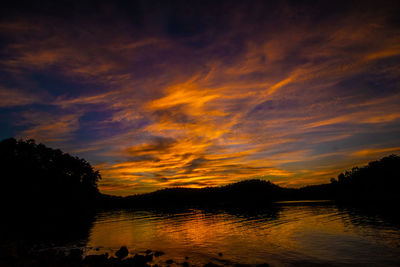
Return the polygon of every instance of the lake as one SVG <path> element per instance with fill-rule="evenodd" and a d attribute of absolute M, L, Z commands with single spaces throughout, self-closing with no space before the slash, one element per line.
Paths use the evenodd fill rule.
<path fill-rule="evenodd" d="M 274 266 L 400 266 L 400 227 L 377 216 L 369 215 L 354 209 L 340 207 L 328 201 L 296 201 L 278 203 L 270 208 L 252 212 L 240 210 L 218 210 L 208 211 L 193 209 L 177 212 L 118 210 L 101 212 L 96 216 L 86 244 L 86 254 L 97 254 L 106 252 L 113 254 L 123 245 L 127 246 L 132 254 L 144 251 L 148 249 L 162 251 L 166 254 L 154 261 L 162 263 L 171 258 L 176 263 L 187 261 L 191 264 L 200 265 L 210 262 L 222 265 L 267 263 Z"/>

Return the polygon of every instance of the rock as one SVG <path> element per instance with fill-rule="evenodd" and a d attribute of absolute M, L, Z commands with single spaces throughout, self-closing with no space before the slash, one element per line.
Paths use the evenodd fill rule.
<path fill-rule="evenodd" d="M 136 258 L 135 260 L 134 257 L 128 257 L 121 261 L 120 259 L 117 263 L 116 261 L 113 266 L 119 266 L 117 267 L 127 266 L 144 267 L 146 264 L 142 262 L 138 262 Z"/>
<path fill-rule="evenodd" d="M 219 251 L 218 256 L 222 257 L 224 255 L 222 254 L 224 253 L 220 252 Z"/>
<path fill-rule="evenodd" d="M 157 257 L 164 255 L 165 253 L 161 251 L 155 251 L 154 256 Z"/>
<path fill-rule="evenodd" d="M 182 263 L 182 266 L 185 267 L 189 267 L 189 263 L 186 261 Z"/>
<path fill-rule="evenodd" d="M 174 261 L 171 259 L 167 260 L 166 259 L 166 264 L 172 264 Z"/>
<path fill-rule="evenodd" d="M 145 251 L 146 254 L 150 254 L 152 251 L 153 250 L 149 250 L 149 249 Z"/>
<path fill-rule="evenodd" d="M 146 255 L 145 258 L 146 261 L 152 261 L 153 259 L 153 255 L 149 254 L 151 255 Z"/>
<path fill-rule="evenodd" d="M 127 246 L 122 246 L 115 254 L 119 259 L 123 259 L 124 258 L 128 255 L 129 252 L 127 248 L 125 247 Z"/>
<path fill-rule="evenodd" d="M 269 267 L 271 266 L 267 263 L 262 263 L 264 264 L 259 264 L 255 266 L 257 267 Z"/>
<path fill-rule="evenodd" d="M 152 255 L 142 255 L 136 254 L 133 258 L 133 262 L 135 265 L 142 266 L 146 265 L 146 263 L 152 261 L 153 257 Z"/>
<path fill-rule="evenodd" d="M 108 260 L 111 265 L 112 266 L 116 265 L 121 262 L 121 260 L 115 257 L 111 256 Z"/>

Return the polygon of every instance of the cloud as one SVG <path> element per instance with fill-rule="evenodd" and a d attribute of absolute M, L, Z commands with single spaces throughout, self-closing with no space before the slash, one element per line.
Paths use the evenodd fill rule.
<path fill-rule="evenodd" d="M 154 137 L 151 141 L 150 143 L 144 144 L 137 146 L 128 148 L 127 151 L 130 155 L 135 155 L 133 156 L 140 155 L 138 156 L 149 154 L 156 153 L 154 154 L 164 153 L 168 152 L 173 146 L 176 141 L 170 138 L 156 137 Z"/>
<path fill-rule="evenodd" d="M 105 192 L 123 195 L 171 186 L 197 187 L 218 185 L 253 177 L 270 179 L 284 186 L 299 186 L 324 182 L 349 165 L 363 163 L 366 156 L 389 152 L 400 145 L 396 133 L 400 132 L 399 81 L 399 29 L 393 19 L 397 14 L 396 9 L 376 4 L 366 5 L 362 12 L 354 4 L 317 5 L 310 7 L 295 3 L 279 3 L 229 4 L 219 3 L 211 11 L 198 4 L 173 11 L 161 4 L 156 8 L 135 10 L 141 14 L 135 17 L 115 6 L 106 12 L 101 9 L 93 14 L 82 14 L 77 11 L 74 23 L 28 11 L 26 16 L 14 15 L 0 25 L 0 31 L 5 40 L 0 68 L 7 82 L 22 90 L 0 89 L 0 107 L 12 108 L 12 114 L 20 119 L 16 122 L 6 122 L 19 127 L 15 130 L 21 136 L 58 144 L 63 143 L 98 166 L 104 178 L 100 188 Z M 193 18 L 187 14 L 199 14 Z"/>
<path fill-rule="evenodd" d="M 40 112 L 27 112 L 22 115 L 22 120 L 18 122 L 21 125 L 31 125 L 31 126 L 19 133 L 19 137 L 25 139 L 34 139 L 39 142 L 45 142 L 43 143 L 54 142 L 65 142 L 72 139 L 74 132 L 79 129 L 79 120 L 80 114 L 76 114 L 60 115 L 48 113 Z"/>
<path fill-rule="evenodd" d="M 389 153 L 399 153 L 400 151 L 400 147 L 391 147 L 387 148 L 372 148 L 364 149 L 357 151 L 353 152 L 353 155 L 359 157 L 369 157 L 373 156 L 382 155 Z"/>
<path fill-rule="evenodd" d="M 16 89 L 9 89 L 2 87 L 0 87 L 0 108 L 9 107 L 25 106 L 33 104 L 42 102 L 40 98 L 36 95 L 29 92 L 24 92 L 20 90 Z"/>

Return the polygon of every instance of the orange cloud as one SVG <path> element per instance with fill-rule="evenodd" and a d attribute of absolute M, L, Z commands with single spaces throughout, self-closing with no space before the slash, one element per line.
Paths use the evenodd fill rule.
<path fill-rule="evenodd" d="M 0 108 L 15 108 L 19 136 L 57 144 L 65 142 L 73 146 L 75 152 L 93 160 L 104 176 L 99 187 L 105 192 L 123 195 L 154 190 L 168 186 L 200 187 L 218 185 L 253 177 L 262 177 L 286 186 L 299 186 L 324 182 L 344 168 L 363 161 L 365 157 L 398 151 L 399 139 L 394 136 L 398 129 L 400 114 L 398 86 L 399 29 L 390 23 L 391 11 L 385 8 L 380 12 L 367 8 L 362 14 L 357 10 L 345 12 L 332 21 L 330 17 L 321 16 L 316 24 L 311 18 L 286 18 L 282 20 L 266 16 L 264 10 L 250 8 L 249 13 L 235 10 L 226 10 L 226 22 L 223 32 L 214 27 L 181 38 L 163 30 L 168 23 L 162 16 L 157 16 L 158 20 L 134 33 L 122 29 L 132 29 L 126 17 L 113 23 L 90 24 L 86 19 L 82 19 L 82 26 L 73 30 L 64 23 L 37 18 L 34 25 L 29 18 L 19 18 L 0 25 L 0 30 L 9 40 L 4 51 L 9 55 L 2 60 L 0 67 L 22 90 L 0 89 Z M 33 78 L 39 72 L 40 79 Z"/>
<path fill-rule="evenodd" d="M 379 154 L 381 155 L 385 153 L 399 153 L 400 151 L 400 147 L 390 147 L 388 148 L 374 148 L 364 149 L 357 151 L 353 152 L 353 155 L 359 157 L 369 157 L 373 156 L 375 157 L 379 155 Z"/>
<path fill-rule="evenodd" d="M 20 90 L 13 89 L 9 89 L 2 87 L 0 87 L 0 107 L 9 107 L 22 106 L 29 105 L 42 102 L 42 100 L 36 95 L 29 92 L 24 92 Z"/>
<path fill-rule="evenodd" d="M 63 142 L 67 141 L 72 138 L 74 132 L 79 129 L 79 118 L 80 114 L 61 115 L 57 115 L 46 113 L 40 113 L 31 112 L 23 114 L 23 121 L 19 123 L 34 125 L 20 133 L 20 137 L 24 138 L 28 137 L 34 139 L 39 142 Z"/>

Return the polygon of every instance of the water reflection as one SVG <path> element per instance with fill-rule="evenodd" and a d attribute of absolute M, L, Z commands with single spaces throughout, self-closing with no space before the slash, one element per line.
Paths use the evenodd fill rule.
<path fill-rule="evenodd" d="M 248 263 L 253 264 L 266 262 L 272 265 L 283 266 L 300 265 L 363 265 L 396 266 L 400 264 L 400 232 L 397 226 L 381 223 L 376 218 L 328 203 L 317 202 L 309 203 L 280 203 L 263 211 L 221 210 L 204 211 L 195 209 L 176 212 L 142 211 L 123 210 L 104 212 L 97 215 L 87 246 L 92 249 L 87 253 L 114 252 L 124 244 L 133 252 L 140 252 L 148 249 L 165 251 L 166 255 L 159 260 L 170 258 L 182 263 L 187 255 L 193 264 L 203 264 L 211 261 L 218 264 Z"/>

